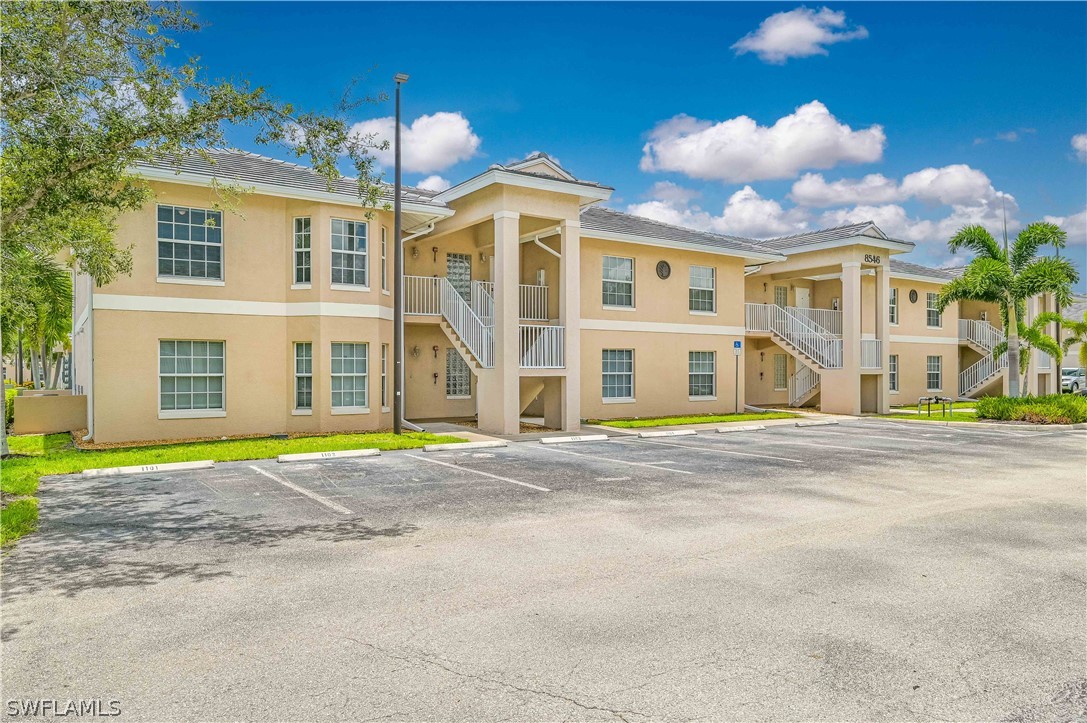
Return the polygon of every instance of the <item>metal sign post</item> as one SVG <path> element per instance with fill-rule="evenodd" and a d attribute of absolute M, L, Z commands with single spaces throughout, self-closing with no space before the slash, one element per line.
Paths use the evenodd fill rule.
<path fill-rule="evenodd" d="M 742 353 L 742 340 L 735 340 L 733 345 L 735 361 L 734 404 L 734 409 L 738 414 L 740 411 L 738 400 L 739 380 L 739 369 L 740 357 Z"/>

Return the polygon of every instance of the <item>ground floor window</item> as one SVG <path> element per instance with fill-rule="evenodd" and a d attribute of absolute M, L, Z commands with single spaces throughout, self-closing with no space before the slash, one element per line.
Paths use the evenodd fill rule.
<path fill-rule="evenodd" d="M 159 361 L 160 411 L 193 410 L 224 410 L 225 346 L 221 341 L 160 340 Z"/>
<path fill-rule="evenodd" d="M 446 351 L 446 396 L 451 399 L 462 398 L 467 398 L 471 396 L 471 372 L 467 363 L 455 349 L 450 347 Z"/>
<path fill-rule="evenodd" d="M 899 392 L 899 377 L 898 373 L 899 363 L 899 359 L 898 355 L 890 355 L 888 362 L 888 378 L 889 390 L 892 392 Z"/>
<path fill-rule="evenodd" d="M 715 352 L 709 351 L 689 352 L 689 397 L 712 397 L 716 394 L 715 383 Z"/>
<path fill-rule="evenodd" d="M 773 378 L 775 391 L 779 391 L 786 390 L 788 386 L 788 378 L 787 355 L 783 354 L 774 354 L 774 376 Z"/>
<path fill-rule="evenodd" d="M 604 399 L 633 399 L 633 350 L 602 350 L 602 395 Z"/>
<path fill-rule="evenodd" d="M 300 342 L 294 344 L 295 356 L 295 409 L 306 410 L 312 409 L 312 342 Z"/>
<path fill-rule="evenodd" d="M 332 408 L 366 408 L 368 404 L 367 390 L 368 368 L 368 345 L 364 343 L 332 343 L 331 372 Z"/>
<path fill-rule="evenodd" d="M 387 382 L 388 372 L 388 353 L 389 345 L 384 343 L 381 347 L 381 381 L 380 396 L 381 404 L 383 409 L 388 407 L 388 386 Z M 383 245 L 384 243 L 384 233 L 385 229 L 383 227 Z"/>
<path fill-rule="evenodd" d="M 927 373 L 927 387 L 928 391 L 940 391 L 942 388 L 942 356 L 928 356 L 926 365 Z"/>

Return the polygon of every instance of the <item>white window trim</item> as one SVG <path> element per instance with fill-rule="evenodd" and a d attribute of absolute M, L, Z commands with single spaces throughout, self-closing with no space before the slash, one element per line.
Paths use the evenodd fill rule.
<path fill-rule="evenodd" d="M 381 281 L 380 285 L 383 294 L 387 295 L 391 294 L 389 287 L 388 278 L 387 234 L 387 226 L 381 225 L 381 251 L 380 255 L 381 261 Z"/>
<path fill-rule="evenodd" d="M 158 414 L 158 418 L 163 420 L 174 419 L 222 418 L 227 416 L 225 410 L 160 410 Z M 225 392 L 224 394 L 224 406 L 225 404 Z"/>
<path fill-rule="evenodd" d="M 293 290 L 307 290 L 312 289 L 312 283 L 299 283 L 297 284 L 291 284 L 290 289 Z"/>
<path fill-rule="evenodd" d="M 382 411 L 388 411 L 389 388 L 388 385 L 388 358 L 389 344 L 383 343 L 380 346 L 380 362 L 379 399 Z"/>
<path fill-rule="evenodd" d="M 308 409 L 300 409 L 296 408 L 291 411 L 292 416 L 312 416 L 313 412 L 312 408 Z"/>
<path fill-rule="evenodd" d="M 901 362 L 901 357 L 898 355 L 888 355 L 888 364 L 887 369 L 889 393 L 892 394 L 899 394 L 901 386 L 901 372 L 900 368 Z M 896 378 L 898 388 L 890 388 L 889 384 L 891 376 L 891 364 L 890 357 L 896 357 L 895 363 L 894 374 Z"/>
<path fill-rule="evenodd" d="M 928 306 L 928 295 L 933 292 L 926 292 L 926 327 L 929 329 L 943 329 L 943 313 L 938 311 L 939 324 L 935 325 L 928 324 L 928 312 L 931 310 L 936 310 Z M 939 391 L 938 389 L 933 391 Z"/>
<path fill-rule="evenodd" d="M 335 416 L 346 415 L 362 415 L 370 413 L 370 407 L 335 407 L 331 409 L 331 415 Z"/>
<path fill-rule="evenodd" d="M 225 280 L 190 278 L 186 277 L 168 276 L 158 276 L 156 279 L 157 283 L 204 286 L 225 286 Z"/>
<path fill-rule="evenodd" d="M 690 394 L 688 398 L 690 402 L 709 401 L 716 401 L 718 397 L 714 396 L 690 396 Z"/>
<path fill-rule="evenodd" d="M 192 339 L 160 338 L 156 340 L 156 405 L 159 419 L 184 419 L 217 418 L 226 417 L 227 394 L 226 375 L 227 358 L 225 340 L 213 339 Z M 162 379 L 161 364 L 161 348 L 160 343 L 164 341 L 211 341 L 216 342 L 223 341 L 223 366 L 222 377 L 223 381 L 222 396 L 222 409 L 214 409 L 166 410 L 161 409 L 162 400 L 161 383 Z"/>
<path fill-rule="evenodd" d="M 371 239 L 370 221 L 336 217 L 331 217 L 329 221 L 328 255 L 330 288 L 334 290 L 369 292 L 372 268 Z M 366 232 L 367 248 L 366 252 L 336 251 L 332 248 L 332 224 L 336 221 L 347 222 L 366 225 Z M 366 256 L 366 269 L 364 285 L 360 285 L 331 282 L 333 275 L 333 266 L 332 259 L 334 253 L 343 253 Z"/>
<path fill-rule="evenodd" d="M 897 288 L 892 287 L 889 291 L 889 298 L 892 293 L 894 294 L 895 303 L 890 305 L 890 297 L 888 300 L 888 309 L 893 308 L 895 309 L 895 320 L 893 321 L 888 320 L 889 325 L 895 327 L 899 326 L 900 321 L 901 309 L 899 302 L 899 296 L 897 293 Z"/>
<path fill-rule="evenodd" d="M 339 344 L 364 345 L 366 349 L 366 400 L 370 402 L 371 391 L 369 386 L 372 380 L 371 370 L 371 343 L 363 341 L 356 342 L 346 341 L 333 341 L 329 343 L 330 355 L 330 362 L 328 374 L 329 378 L 329 404 L 332 415 L 369 414 L 370 410 L 369 406 L 335 407 L 332 402 L 333 391 L 331 381 L 336 376 L 360 376 L 357 374 L 337 375 L 332 372 L 331 356 L 332 345 Z"/>
<path fill-rule="evenodd" d="M 602 398 L 602 404 L 626 404 L 635 403 L 636 401 L 635 397 L 615 398 Z"/>
<path fill-rule="evenodd" d="M 446 400 L 469 400 L 473 398 L 471 395 L 446 395 Z"/>
<path fill-rule="evenodd" d="M 702 316 L 715 317 L 719 314 L 715 311 L 711 312 L 703 311 L 697 311 L 689 310 L 689 314 L 693 316 Z"/>
<path fill-rule="evenodd" d="M 180 207 L 188 210 L 213 211 L 217 210 L 194 207 L 182 206 L 176 204 L 156 203 L 155 225 L 156 249 L 155 261 L 156 281 L 160 283 L 166 283 L 192 285 L 219 286 L 225 286 L 226 261 L 225 256 L 226 237 L 225 228 L 225 215 L 220 212 L 223 219 L 223 224 L 219 227 L 222 233 L 222 237 L 218 246 L 220 250 L 220 265 L 221 279 L 212 279 L 195 277 L 182 277 L 170 275 L 159 275 L 158 270 L 158 241 L 177 242 L 173 239 L 161 239 L 158 235 L 158 210 L 163 206 L 174 208 Z"/>
<path fill-rule="evenodd" d="M 291 346 L 293 354 L 293 374 L 294 384 L 292 390 L 292 400 L 293 410 L 292 414 L 298 413 L 299 415 L 312 414 L 314 393 L 313 380 L 313 342 L 292 342 Z M 297 400 L 298 394 L 297 385 L 297 381 L 299 377 L 298 368 L 298 352 L 297 348 L 299 344 L 310 344 L 310 359 L 311 371 L 308 375 L 310 379 L 310 386 L 311 406 L 307 408 L 301 408 L 297 407 Z"/>
<path fill-rule="evenodd" d="M 291 265 L 290 269 L 291 273 L 291 289 L 311 288 L 313 276 L 313 264 L 314 228 L 311 216 L 292 217 L 291 234 Z M 310 282 L 296 282 L 297 277 L 298 265 L 297 257 L 299 250 L 297 246 L 297 236 L 296 223 L 302 219 L 310 219 L 310 245 L 308 249 L 310 256 L 309 273 L 310 271 Z"/>
<path fill-rule="evenodd" d="M 610 310 L 636 311 L 636 263 L 635 258 L 629 257 L 613 256 L 609 254 L 603 254 L 601 258 L 602 259 L 601 272 L 601 296 L 600 296 L 602 308 Z M 612 305 L 603 303 L 603 283 L 609 281 L 614 281 L 604 277 L 604 259 L 630 260 L 631 272 L 631 278 L 630 282 L 614 282 L 617 283 L 629 283 L 631 292 L 631 303 L 629 306 L 623 305 Z"/>
<path fill-rule="evenodd" d="M 718 311 L 717 306 L 716 279 L 716 267 L 712 266 L 705 266 L 698 264 L 689 264 L 688 285 L 689 290 L 696 289 L 702 291 L 708 290 L 711 291 L 712 305 L 712 309 L 708 311 L 702 310 L 694 310 L 690 309 L 690 296 L 688 296 L 688 310 L 691 315 L 709 315 L 716 316 Z M 712 286 L 707 289 L 703 287 L 695 287 L 690 285 L 690 273 L 693 268 L 709 269 L 711 273 Z"/>
<path fill-rule="evenodd" d="M 926 391 L 933 392 L 942 392 L 943 373 L 942 368 L 942 356 L 931 355 L 940 360 L 939 365 L 939 370 L 940 386 L 936 388 L 928 387 L 928 377 L 930 373 L 928 366 L 928 357 L 926 357 Z"/>
<path fill-rule="evenodd" d="M 711 350 L 691 350 L 688 354 L 688 387 L 690 383 L 691 374 L 690 367 L 690 353 L 710 353 L 713 363 L 713 368 L 711 374 L 713 390 L 712 394 L 708 395 L 689 395 L 689 401 L 715 401 L 717 398 L 717 385 L 718 381 L 717 376 L 718 371 L 717 362 L 717 355 L 715 351 Z M 701 375 L 706 372 L 700 372 Z"/>

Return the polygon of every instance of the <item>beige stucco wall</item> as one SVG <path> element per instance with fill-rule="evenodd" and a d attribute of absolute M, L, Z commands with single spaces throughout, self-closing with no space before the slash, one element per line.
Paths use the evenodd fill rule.
<path fill-rule="evenodd" d="M 958 345 L 935 343 L 902 343 L 892 341 L 890 353 L 899 355 L 899 392 L 891 392 L 891 403 L 895 405 L 906 405 L 915 404 L 918 397 L 936 395 L 958 397 Z M 938 356 L 942 357 L 942 386 L 940 391 L 931 391 L 927 389 L 926 366 L 928 355 Z"/>
<path fill-rule="evenodd" d="M 897 325 L 890 325 L 890 331 L 893 341 L 895 336 L 920 336 L 953 339 L 958 339 L 958 326 L 959 310 L 957 305 L 953 304 L 947 307 L 942 314 L 942 325 L 938 328 L 931 328 L 927 326 L 926 293 L 939 293 L 942 287 L 940 284 L 892 277 L 890 281 L 890 288 L 898 288 L 899 319 Z M 917 301 L 912 304 L 909 299 L 910 290 L 917 290 Z"/>
<path fill-rule="evenodd" d="M 41 395 L 21 394 L 14 399 L 14 417 L 13 434 L 47 434 L 65 432 L 87 428 L 86 416 L 87 406 L 85 397 L 81 395 L 61 394 Z"/>
<path fill-rule="evenodd" d="M 471 417 L 475 415 L 475 401 L 476 382 L 474 373 L 472 381 L 472 399 L 447 399 L 446 394 L 446 351 L 454 346 L 437 324 L 413 324 L 406 327 L 405 342 L 405 381 L 406 385 L 405 412 L 408 419 L 425 419 Z M 418 345 L 419 357 L 413 357 L 412 351 Z M 436 356 L 434 350 L 436 345 L 438 349 Z"/>
<path fill-rule="evenodd" d="M 744 379 L 743 358 L 733 354 L 733 341 L 743 337 L 725 335 L 598 331 L 583 331 L 581 338 L 582 417 L 602 419 L 677 414 L 703 414 L 735 411 L 735 364 L 740 363 L 739 378 Z M 604 403 L 602 399 L 602 353 L 603 349 L 634 349 L 634 403 Z M 690 351 L 716 351 L 716 400 L 690 401 L 688 393 L 688 355 Z M 744 392 L 742 382 L 739 394 L 739 409 L 744 405 Z"/>
<path fill-rule="evenodd" d="M 746 373 L 745 378 L 747 403 L 757 406 L 780 406 L 788 404 L 787 385 L 785 390 L 774 389 L 774 355 L 783 354 L 787 361 L 787 372 L 790 377 L 796 372 L 796 360 L 782 348 L 768 338 L 749 336 L 746 341 L 745 364 Z"/>

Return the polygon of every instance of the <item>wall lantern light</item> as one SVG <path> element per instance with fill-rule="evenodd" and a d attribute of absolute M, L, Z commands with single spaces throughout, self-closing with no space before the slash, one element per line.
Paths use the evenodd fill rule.
<path fill-rule="evenodd" d="M 438 358 L 439 346 L 435 345 L 432 348 L 435 360 L 436 359 Z"/>
<path fill-rule="evenodd" d="M 418 345 L 416 345 L 412 347 L 411 353 L 412 357 L 417 359 L 419 357 L 420 353 L 420 349 Z"/>

